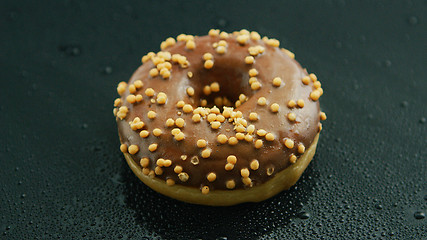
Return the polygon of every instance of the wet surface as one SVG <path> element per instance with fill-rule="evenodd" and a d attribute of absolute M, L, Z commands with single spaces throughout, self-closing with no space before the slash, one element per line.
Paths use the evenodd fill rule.
<path fill-rule="evenodd" d="M 392 2 L 379 0 L 366 7 L 365 2 L 332 1 L 301 1 L 294 5 L 255 1 L 247 6 L 219 1 L 214 3 L 196 2 L 154 2 L 144 5 L 138 1 L 102 2 L 55 1 L 45 6 L 36 2 L 23 5 L 14 1 L 1 1 L 0 6 L 1 51 L 0 127 L 0 239 L 284 239 L 427 239 L 427 137 L 427 85 L 425 40 L 427 36 L 425 14 L 427 7 L 425 1 Z M 160 41 L 183 32 L 202 35 L 215 26 L 228 31 L 246 28 L 279 39 L 283 46 L 296 53 L 296 59 L 311 72 L 316 72 L 326 93 L 321 97 L 321 108 L 328 114 L 315 157 L 297 185 L 267 201 L 222 208 L 198 206 L 182 203 L 159 195 L 142 184 L 131 172 L 118 148 L 119 144 L 112 108 L 118 82 L 127 80 L 140 63 L 140 59 L 146 52 L 158 50 Z"/>

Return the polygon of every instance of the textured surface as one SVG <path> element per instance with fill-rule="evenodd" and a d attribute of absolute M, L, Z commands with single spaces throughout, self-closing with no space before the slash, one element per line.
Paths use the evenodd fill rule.
<path fill-rule="evenodd" d="M 0 238 L 9 239 L 83 239 L 116 238 L 152 239 L 258 239 L 329 239 L 333 237 L 343 239 L 421 239 L 426 238 L 427 187 L 426 183 L 427 133 L 427 76 L 426 72 L 427 6 L 426 1 L 370 1 L 370 6 L 362 1 L 300 1 L 295 5 L 257 0 L 245 6 L 224 1 L 191 3 L 155 1 L 148 3 L 121 1 L 114 3 L 99 1 L 80 3 L 73 1 L 54 1 L 44 6 L 36 2 L 26 4 L 4 0 L 0 4 L 0 61 L 2 86 L 0 90 L 0 190 Z M 157 50 L 161 41 L 182 32 L 203 35 L 214 26 L 228 31 L 247 28 L 281 40 L 282 45 L 296 53 L 296 59 L 319 77 L 326 94 L 321 99 L 322 108 L 328 115 L 315 158 L 295 187 L 265 202 L 224 208 L 194 206 L 168 199 L 152 192 L 133 175 L 118 148 L 119 144 L 112 108 L 116 83 L 127 80 L 140 63 L 140 57 L 148 51 Z"/>

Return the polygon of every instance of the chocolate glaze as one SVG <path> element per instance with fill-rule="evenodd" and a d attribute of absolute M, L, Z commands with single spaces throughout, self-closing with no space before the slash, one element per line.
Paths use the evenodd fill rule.
<path fill-rule="evenodd" d="M 319 117 L 319 102 L 311 100 L 309 96 L 314 84 L 304 85 L 300 79 L 308 74 L 297 62 L 278 48 L 267 45 L 261 40 L 251 40 L 245 45 L 239 45 L 233 35 L 226 39 L 228 44 L 227 53 L 219 55 L 212 46 L 220 38 L 211 36 L 195 37 L 196 49 L 187 51 L 184 42 L 177 42 L 174 46 L 163 50 L 186 56 L 191 65 L 184 69 L 177 64 L 173 64 L 170 79 L 164 79 L 160 76 L 152 78 L 147 72 L 155 66 L 150 60 L 137 69 L 129 81 L 129 85 L 137 80 L 141 80 L 145 85 L 134 94 L 143 94 L 143 102 L 132 104 L 125 101 L 129 93 L 128 88 L 121 98 L 123 104 L 129 108 L 129 112 L 123 121 L 116 117 L 121 142 L 128 145 L 137 144 L 141 150 L 132 157 L 138 163 L 142 157 L 148 157 L 150 161 L 149 169 L 155 170 L 157 158 L 171 159 L 173 163 L 171 167 L 163 167 L 163 174 L 155 177 L 165 180 L 171 178 L 178 184 L 199 188 L 206 185 L 212 190 L 226 188 L 225 182 L 232 179 L 237 183 L 235 189 L 246 188 L 241 179 L 240 170 L 247 167 L 250 171 L 250 177 L 254 186 L 264 183 L 291 164 L 289 158 L 292 153 L 299 157 L 297 147 L 300 142 L 308 149 L 318 131 Z M 220 95 L 234 101 L 242 92 L 250 99 L 235 109 L 241 111 L 248 124 L 255 124 L 256 130 L 263 129 L 276 135 L 272 143 L 253 133 L 254 140 L 263 139 L 264 146 L 257 150 L 253 144 L 242 140 L 237 145 L 219 144 L 216 139 L 219 134 L 225 134 L 228 138 L 235 135 L 234 126 L 226 120 L 218 130 L 213 130 L 205 119 L 196 124 L 191 120 L 193 113 L 178 115 L 183 110 L 176 107 L 176 103 L 181 100 L 191 104 L 194 109 L 199 106 L 199 99 L 203 96 L 202 87 L 215 81 L 220 84 Z M 175 118 L 182 117 L 186 124 L 181 130 L 186 135 L 183 141 L 176 141 L 170 132 L 171 128 L 166 128 L 165 123 L 168 118 Z M 168 99 L 165 105 L 152 104 L 144 92 L 149 86 L 157 92 L 166 92 Z M 144 128 L 152 134 L 146 138 L 141 138 L 138 131 L 131 130 L 128 123 L 138 116 L 145 124 Z M 248 47 L 257 45 L 265 46 L 265 52 L 255 58 L 255 63 L 250 65 L 244 63 L 245 56 L 249 56 Z M 253 91 L 248 83 L 250 68 L 256 68 L 259 73 L 257 77 L 262 85 L 261 89 Z M 202 148 L 196 146 L 197 139 L 205 139 L 212 150 L 211 156 L 206 159 L 201 157 Z M 204 68 L 202 55 L 208 51 L 214 56 L 214 67 L 208 70 Z M 189 176 L 188 182 L 181 182 L 173 169 L 179 164 Z M 227 172 L 224 168 L 228 155 L 236 155 L 237 162 L 233 170 Z M 302 99 L 306 102 L 303 108 L 296 107 L 291 109 L 286 106 L 290 99 L 296 100 Z M 294 149 L 287 149 L 281 141 L 286 137 L 295 141 Z M 281 87 L 274 87 L 271 82 L 274 77 L 280 77 L 283 81 Z M 257 112 L 260 120 L 253 122 L 249 121 L 249 112 Z M 259 170 L 251 170 L 249 164 L 254 159 L 259 160 Z M 278 103 L 280 107 L 279 113 L 272 113 L 269 106 L 273 103 Z M 212 171 L 218 176 L 214 182 L 209 182 L 205 177 Z M 195 88 L 195 95 L 191 98 L 185 93 L 188 86 Z M 149 110 L 157 111 L 157 117 L 153 120 L 146 118 Z M 151 132 L 155 128 L 163 129 L 163 134 L 156 138 Z M 288 112 L 294 112 L 297 117 L 295 122 L 290 122 L 287 118 Z M 268 100 L 265 106 L 256 105 L 259 97 L 264 97 Z M 152 153 L 147 148 L 152 143 L 158 143 L 158 149 Z M 194 156 L 198 156 L 199 164 L 195 165 L 189 160 Z M 268 168 L 274 168 L 274 172 L 270 176 L 266 173 Z M 186 77 L 189 70 L 195 75 L 191 78 Z M 181 155 L 188 155 L 186 160 L 181 160 Z"/>

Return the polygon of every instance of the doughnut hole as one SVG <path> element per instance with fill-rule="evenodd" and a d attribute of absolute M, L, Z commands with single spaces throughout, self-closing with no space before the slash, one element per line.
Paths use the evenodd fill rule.
<path fill-rule="evenodd" d="M 201 104 L 202 100 L 206 100 L 207 104 L 203 107 L 211 107 L 216 106 L 221 109 L 223 106 L 230 107 L 235 107 L 235 104 L 241 94 L 245 94 L 248 100 L 252 96 L 253 92 L 248 83 L 248 75 L 246 67 L 239 68 L 237 67 L 230 67 L 243 63 L 231 63 L 227 64 L 224 60 L 224 64 L 218 59 L 212 69 L 199 69 L 199 71 L 195 73 L 191 81 L 191 84 L 195 91 L 193 98 L 196 105 L 195 107 L 203 106 Z M 212 86 L 211 84 L 215 82 L 219 84 L 219 92 L 212 91 L 215 89 L 213 89 L 206 94 L 204 90 L 205 86 Z"/>

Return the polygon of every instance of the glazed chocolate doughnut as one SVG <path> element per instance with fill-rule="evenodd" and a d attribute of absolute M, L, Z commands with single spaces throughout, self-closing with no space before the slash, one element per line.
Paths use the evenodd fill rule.
<path fill-rule="evenodd" d="M 175 38 L 169 38 L 160 44 L 161 50 L 156 53 L 150 52 L 142 58 L 142 63 L 127 83 L 121 81 L 116 89 L 121 97 L 114 101 L 114 110 L 121 144 L 120 148 L 133 172 L 148 186 L 160 193 L 185 202 L 207 205 L 223 206 L 241 203 L 262 201 L 294 185 L 313 157 L 322 125 L 319 121 L 326 119 L 326 115 L 320 111 L 318 98 L 324 93 L 315 74 L 309 74 L 294 59 L 294 54 L 279 46 L 278 40 L 260 36 L 257 32 L 242 31 L 230 33 L 210 30 L 208 35 L 200 37 L 182 34 Z"/>

